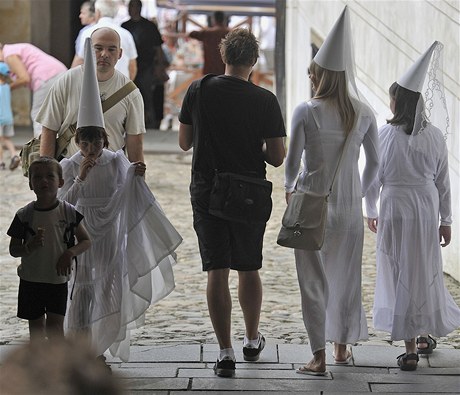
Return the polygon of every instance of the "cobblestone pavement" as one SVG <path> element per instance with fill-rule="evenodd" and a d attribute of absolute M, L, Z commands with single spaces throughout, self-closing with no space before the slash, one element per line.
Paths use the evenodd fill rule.
<path fill-rule="evenodd" d="M 196 238 L 193 228 L 188 190 L 191 156 L 174 154 L 163 155 L 147 154 L 147 173 L 146 180 L 169 218 L 184 238 L 184 242 L 178 249 L 178 263 L 175 268 L 176 288 L 174 292 L 147 311 L 145 326 L 132 333 L 132 345 L 157 345 L 177 343 L 216 343 L 208 315 L 205 298 L 206 276 L 202 271 Z M 261 316 L 260 329 L 267 338 L 275 339 L 279 343 L 306 343 L 308 340 L 301 316 L 300 299 L 292 250 L 276 245 L 276 238 L 282 214 L 285 208 L 283 187 L 283 167 L 276 169 L 269 167 L 268 174 L 274 185 L 274 210 L 267 227 L 264 245 L 264 264 L 261 274 L 264 287 L 263 311 Z M 1 202 L 0 224 L 2 231 L 0 241 L 0 343 L 5 344 L 25 340 L 28 336 L 27 322 L 16 317 L 16 307 L 18 280 L 16 272 L 18 260 L 8 254 L 9 239 L 5 233 L 17 209 L 33 199 L 34 195 L 28 188 L 27 182 L 19 169 L 13 172 L 0 170 Z M 387 334 L 372 329 L 371 313 L 375 275 L 375 237 L 366 227 L 363 266 L 363 300 L 368 319 L 370 339 L 375 342 L 388 342 Z M 244 332 L 242 316 L 237 300 L 237 276 L 231 273 L 231 289 L 234 303 L 233 316 L 234 340 L 242 339 Z M 460 348 L 460 328 L 448 336 L 439 340 L 440 344 Z M 449 276 L 445 276 L 446 285 L 456 301 L 460 305 L 460 285 Z"/>

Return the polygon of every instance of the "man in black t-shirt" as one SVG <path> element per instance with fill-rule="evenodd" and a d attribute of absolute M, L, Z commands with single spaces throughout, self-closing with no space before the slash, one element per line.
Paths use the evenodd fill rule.
<path fill-rule="evenodd" d="M 244 317 L 246 330 L 243 343 L 243 353 L 245 361 L 257 361 L 265 343 L 265 339 L 258 331 L 262 297 L 262 286 L 258 271 L 262 266 L 262 245 L 266 224 L 250 224 L 228 221 L 209 214 L 209 199 L 215 169 L 261 178 L 265 178 L 267 163 L 277 167 L 283 163 L 285 152 L 284 141 L 285 127 L 278 101 L 272 93 L 249 82 L 249 76 L 258 57 L 258 43 L 253 34 L 245 29 L 234 29 L 222 41 L 220 47 L 222 58 L 226 66 L 224 75 L 206 77 L 193 83 L 187 91 L 179 117 L 179 145 L 185 152 L 193 146 L 192 177 L 190 188 L 195 230 L 198 238 L 203 270 L 208 273 L 207 294 L 208 309 L 220 348 L 220 354 L 214 368 L 217 376 L 232 377 L 235 371 L 235 357 L 231 340 L 231 298 L 228 282 L 230 269 L 237 270 L 239 278 L 238 295 Z"/>

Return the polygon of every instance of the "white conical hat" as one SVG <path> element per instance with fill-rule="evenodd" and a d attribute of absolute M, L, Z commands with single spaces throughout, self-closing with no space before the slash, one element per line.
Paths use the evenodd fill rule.
<path fill-rule="evenodd" d="M 105 128 L 102 107 L 100 97 L 98 82 L 97 80 L 95 55 L 92 46 L 91 38 L 86 38 L 85 45 L 84 66 L 83 77 L 79 108 L 77 124 L 77 128 L 87 126 L 92 126 Z"/>
<path fill-rule="evenodd" d="M 347 53 L 351 47 L 350 43 L 351 41 L 351 28 L 348 7 L 345 7 L 341 14 L 329 33 L 324 42 L 321 46 L 313 60 L 320 66 L 328 70 L 335 71 L 345 71 L 347 64 L 347 58 L 351 55 Z"/>
<path fill-rule="evenodd" d="M 438 45 L 438 41 L 435 41 L 415 62 L 406 72 L 404 75 L 397 80 L 397 84 L 411 91 L 416 92 L 422 92 L 424 82 L 426 75 L 434 49 Z"/>

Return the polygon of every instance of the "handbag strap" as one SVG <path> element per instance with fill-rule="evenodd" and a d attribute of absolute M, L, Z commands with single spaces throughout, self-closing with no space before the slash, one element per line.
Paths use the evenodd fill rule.
<path fill-rule="evenodd" d="M 130 93 L 136 89 L 138 87 L 132 82 L 134 81 L 130 81 L 122 87 L 104 101 L 102 103 L 102 108 L 103 112 L 107 111 L 124 98 Z"/>
<path fill-rule="evenodd" d="M 196 97 L 199 107 L 198 111 L 199 117 L 199 129 L 202 134 L 206 138 L 202 139 L 204 145 L 208 145 L 205 143 L 209 142 L 209 156 L 211 160 L 213 168 L 218 173 L 218 168 L 217 163 L 212 145 L 212 137 L 210 133 L 208 133 L 206 126 L 203 121 L 205 117 L 206 112 L 205 111 L 204 104 L 202 98 L 202 93 L 204 82 L 214 76 L 216 75 L 212 74 L 207 74 L 199 81 L 198 86 Z"/>
<path fill-rule="evenodd" d="M 327 197 L 329 197 L 332 193 L 333 186 L 335 182 L 336 176 L 341 165 L 343 160 L 344 154 L 349 143 L 351 134 L 352 134 L 352 131 L 350 131 L 347 136 L 342 148 L 340 158 L 336 167 L 334 173 L 332 180 Z M 311 101 L 307 102 L 307 106 L 310 110 L 314 119 L 314 122 L 317 129 L 319 128 L 319 123 L 317 115 L 311 102 L 309 102 Z"/>

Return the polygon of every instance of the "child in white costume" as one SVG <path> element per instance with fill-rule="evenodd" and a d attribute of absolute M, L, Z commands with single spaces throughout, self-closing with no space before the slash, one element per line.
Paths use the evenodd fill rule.
<path fill-rule="evenodd" d="M 143 325 L 145 311 L 152 304 L 168 295 L 174 288 L 172 265 L 175 261 L 174 251 L 183 240 L 168 220 L 142 177 L 145 172 L 145 164 L 140 162 L 130 163 L 122 151 L 112 152 L 104 148 L 108 145 L 97 87 L 95 70 L 90 71 L 92 58 L 90 39 L 86 39 L 89 54 L 85 59 L 85 75 L 82 92 L 76 138 L 80 151 L 61 162 L 66 182 L 60 191 L 59 196 L 75 205 L 85 217 L 85 223 L 93 242 L 92 247 L 79 261 L 75 276 L 73 297 L 70 301 L 66 325 L 69 330 L 89 332 L 96 352 L 100 355 L 109 348 L 112 354 L 126 361 L 129 356 L 129 330 Z M 87 94 L 87 90 L 94 90 L 93 94 Z"/>
<path fill-rule="evenodd" d="M 444 286 L 440 242 L 443 247 L 451 242 L 451 201 L 447 146 L 441 128 L 446 132 L 447 116 L 439 117 L 445 106 L 440 66 L 442 43 L 435 42 L 397 82 L 390 87 L 390 106 L 394 116 L 379 131 L 381 161 L 378 176 L 366 197 L 369 229 L 377 233 L 377 274 L 373 314 L 374 328 L 391 333 L 391 340 L 405 340 L 406 352 L 398 357 L 398 364 L 402 370 L 416 370 L 419 354 L 430 354 L 436 345 L 436 341 L 429 335 L 444 336 L 460 326 L 460 310 Z M 426 112 L 422 94 L 426 90 L 430 109 Z M 422 88 L 430 65 L 429 78 L 427 89 Z M 380 194 L 380 211 L 378 214 L 376 204 Z M 436 122 L 436 127 L 430 123 L 432 119 Z"/>

